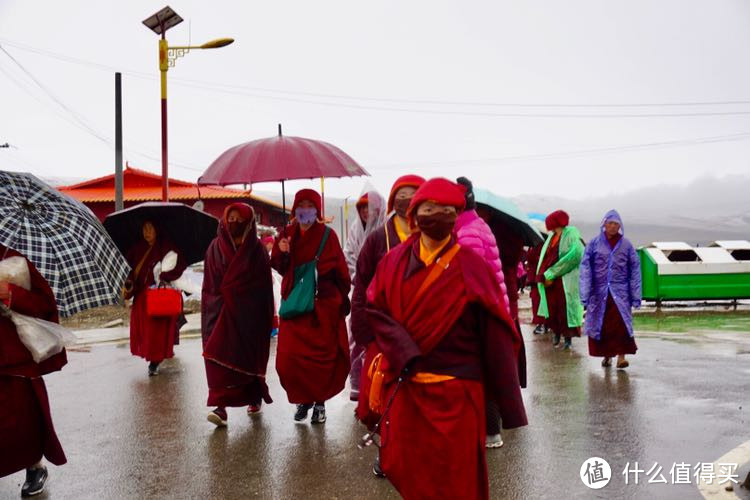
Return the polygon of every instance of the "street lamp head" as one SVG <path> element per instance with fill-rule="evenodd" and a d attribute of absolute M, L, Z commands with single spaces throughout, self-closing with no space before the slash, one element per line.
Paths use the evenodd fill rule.
<path fill-rule="evenodd" d="M 205 43 L 200 46 L 201 49 L 211 49 L 223 47 L 232 44 L 235 40 L 232 38 L 219 38 Z"/>

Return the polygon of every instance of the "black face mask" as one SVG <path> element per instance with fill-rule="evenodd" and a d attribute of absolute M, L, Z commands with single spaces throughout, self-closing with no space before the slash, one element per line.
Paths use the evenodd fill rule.
<path fill-rule="evenodd" d="M 398 216 L 402 218 L 407 218 L 407 210 L 411 202 L 411 198 L 407 198 L 403 199 L 394 199 L 394 208 Z"/>
<path fill-rule="evenodd" d="M 228 229 L 230 234 L 233 238 L 237 238 L 243 235 L 248 225 L 248 222 L 240 222 L 234 221 L 228 223 Z"/>
<path fill-rule="evenodd" d="M 450 235 L 456 222 L 457 214 L 453 213 L 446 213 L 443 212 L 429 215 L 417 215 L 417 225 L 422 233 L 434 240 L 438 241 L 442 241 Z"/>

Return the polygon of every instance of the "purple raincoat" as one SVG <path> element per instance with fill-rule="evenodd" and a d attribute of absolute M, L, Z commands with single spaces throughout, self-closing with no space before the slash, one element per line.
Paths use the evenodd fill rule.
<path fill-rule="evenodd" d="M 632 317 L 631 308 L 641 306 L 641 284 L 640 261 L 632 243 L 624 237 L 624 227 L 620 216 L 615 210 L 611 210 L 605 216 L 602 222 L 600 234 L 587 245 L 580 269 L 580 293 L 582 304 L 586 307 L 585 334 L 596 340 L 600 339 L 608 294 L 611 294 L 616 305 L 627 328 L 629 336 L 633 337 Z M 617 221 L 620 225 L 620 232 L 623 236 L 612 249 L 607 239 L 604 228 L 606 221 Z"/>

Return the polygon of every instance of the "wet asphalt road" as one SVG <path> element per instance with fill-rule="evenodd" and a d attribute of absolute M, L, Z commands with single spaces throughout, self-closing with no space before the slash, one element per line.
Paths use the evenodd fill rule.
<path fill-rule="evenodd" d="M 292 422 L 293 407 L 287 403 L 271 361 L 269 379 L 273 402 L 258 417 L 247 417 L 244 408 L 231 409 L 228 429 L 217 429 L 206 421 L 206 386 L 199 339 L 188 339 L 176 348 L 176 357 L 164 363 L 160 376 L 147 378 L 145 362 L 130 355 L 127 344 L 93 346 L 89 352 L 71 352 L 65 370 L 47 377 L 54 421 L 69 462 L 61 467 L 51 466 L 48 490 L 40 498 L 69 499 L 136 498 L 399 498 L 388 482 L 374 478 L 370 472 L 375 449 L 358 450 L 356 443 L 365 431 L 353 418 L 353 406 L 346 391 L 328 403 L 328 422 L 321 426 L 299 425 Z M 668 481 L 672 463 L 711 462 L 750 438 L 750 333 L 724 333 L 714 336 L 667 334 L 646 334 L 638 336 L 639 352 L 627 371 L 601 368 L 599 359 L 588 357 L 585 339 L 575 339 L 572 353 L 552 350 L 549 336 L 534 336 L 525 330 L 529 363 L 529 388 L 524 391 L 530 426 L 504 433 L 505 447 L 488 451 L 491 496 L 498 498 L 701 498 L 695 485 L 626 485 L 621 473 L 626 463 L 638 461 L 642 469 L 659 462 Z M 588 490 L 580 481 L 579 470 L 584 460 L 595 455 L 606 459 L 612 467 L 612 481 L 602 490 Z M 19 498 L 23 472 L 0 479 L 0 498 Z M 740 469 L 744 479 L 748 466 Z"/>

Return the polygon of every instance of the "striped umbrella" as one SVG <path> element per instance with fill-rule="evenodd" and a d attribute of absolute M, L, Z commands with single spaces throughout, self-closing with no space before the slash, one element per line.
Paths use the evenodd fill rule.
<path fill-rule="evenodd" d="M 66 317 L 90 308 L 118 303 L 122 285 L 129 271 L 129 266 L 98 220 L 86 206 L 54 189 L 30 174 L 0 171 L 0 243 L 21 253 L 31 261 L 47 281 L 54 292 L 60 315 Z"/>

